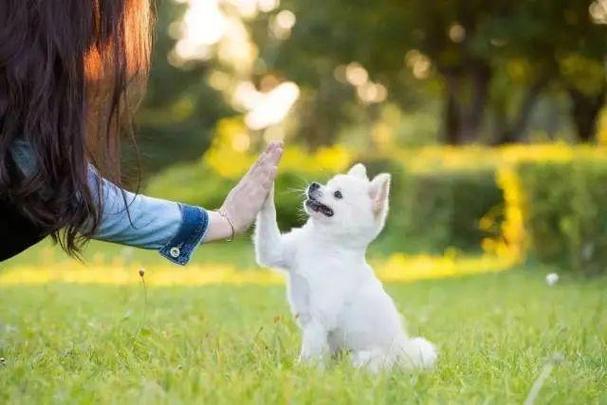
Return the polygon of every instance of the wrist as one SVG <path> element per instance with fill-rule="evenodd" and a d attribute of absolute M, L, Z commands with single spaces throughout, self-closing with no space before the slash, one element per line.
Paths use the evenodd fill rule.
<path fill-rule="evenodd" d="M 230 239 L 232 236 L 232 228 L 229 223 L 227 219 L 223 216 L 217 211 L 208 211 L 209 217 L 209 228 L 207 234 L 205 238 L 205 242 L 224 240 Z"/>
<path fill-rule="evenodd" d="M 223 218 L 223 220 L 226 222 L 230 232 L 230 236 L 225 239 L 228 241 L 232 241 L 234 238 L 236 234 L 236 230 L 234 224 L 227 211 L 227 210 L 222 207 L 216 212 Z"/>

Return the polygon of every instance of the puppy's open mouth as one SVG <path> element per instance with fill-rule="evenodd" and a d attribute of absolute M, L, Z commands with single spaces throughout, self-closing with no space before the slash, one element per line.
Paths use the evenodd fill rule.
<path fill-rule="evenodd" d="M 329 207 L 321 203 L 317 200 L 312 198 L 308 198 L 305 202 L 306 206 L 310 209 L 315 212 L 319 212 L 328 217 L 332 217 L 334 214 L 333 210 Z"/>

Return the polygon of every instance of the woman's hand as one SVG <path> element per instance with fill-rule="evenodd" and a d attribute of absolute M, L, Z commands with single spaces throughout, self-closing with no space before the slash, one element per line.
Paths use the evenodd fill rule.
<path fill-rule="evenodd" d="M 236 233 L 240 233 L 245 232 L 254 221 L 256 217 L 271 189 L 272 185 L 277 173 L 277 166 L 282 154 L 282 144 L 272 143 L 267 148 L 236 186 L 232 189 L 226 198 L 221 208 L 233 225 Z"/>
<path fill-rule="evenodd" d="M 282 143 L 271 143 L 240 181 L 229 193 L 220 209 L 224 217 L 218 212 L 209 212 L 210 218 L 209 229 L 206 236 L 205 241 L 229 238 L 232 234 L 232 225 L 234 233 L 238 234 L 246 231 L 254 221 L 269 193 L 277 173 L 277 166 L 281 158 L 283 151 Z"/>

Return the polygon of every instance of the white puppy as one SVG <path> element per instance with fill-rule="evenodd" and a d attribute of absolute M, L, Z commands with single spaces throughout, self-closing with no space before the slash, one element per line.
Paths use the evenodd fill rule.
<path fill-rule="evenodd" d="M 303 332 L 300 361 L 317 361 L 343 350 L 351 352 L 354 366 L 376 371 L 397 366 L 408 368 L 431 368 L 437 357 L 434 345 L 422 338 L 409 338 L 404 330 L 400 316 L 391 298 L 385 291 L 365 258 L 367 246 L 374 240 L 383 228 L 388 211 L 390 174 L 379 174 L 370 182 L 363 164 L 357 164 L 345 175 L 336 175 L 325 186 L 313 182 L 308 188 L 304 208 L 310 217 L 304 226 L 282 235 L 277 226 L 273 194 L 269 197 L 257 218 L 255 240 L 257 261 L 260 265 L 284 269 L 288 276 L 288 299 L 293 313 Z"/>

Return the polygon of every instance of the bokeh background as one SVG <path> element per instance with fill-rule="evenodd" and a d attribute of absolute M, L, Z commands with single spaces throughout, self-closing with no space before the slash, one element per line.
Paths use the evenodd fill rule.
<path fill-rule="evenodd" d="M 472 1 L 376 1 L 183 0 L 159 2 L 156 47 L 148 97 L 138 117 L 144 161 L 145 190 L 151 194 L 215 208 L 265 143 L 276 138 L 286 141 L 287 149 L 276 189 L 281 224 L 285 229 L 301 224 L 300 192 L 308 181 L 326 178 L 358 161 L 366 162 L 371 172 L 390 171 L 394 177 L 389 226 L 378 245 L 382 252 L 449 254 L 487 253 L 520 258 L 532 257 L 562 263 L 569 269 L 589 273 L 602 271 L 607 232 L 607 192 L 602 185 L 607 175 L 605 148 L 607 141 L 606 93 L 607 1 Z"/>

